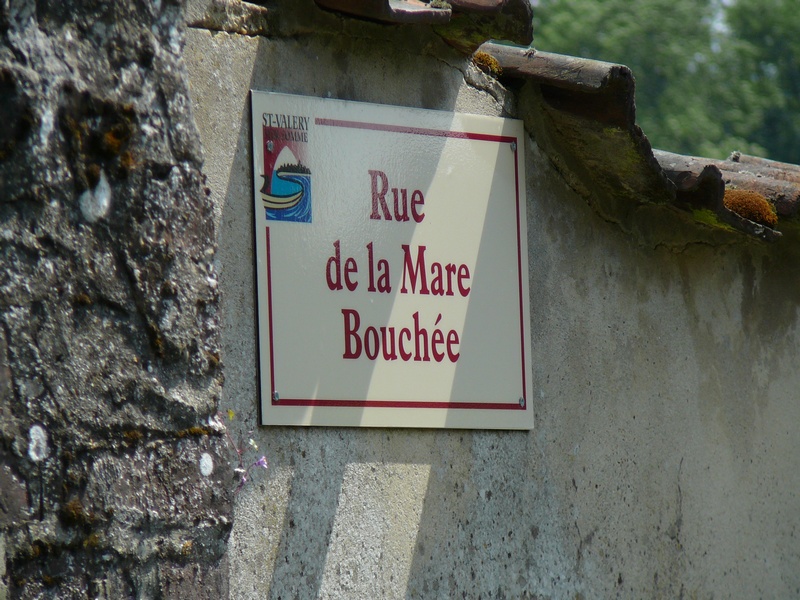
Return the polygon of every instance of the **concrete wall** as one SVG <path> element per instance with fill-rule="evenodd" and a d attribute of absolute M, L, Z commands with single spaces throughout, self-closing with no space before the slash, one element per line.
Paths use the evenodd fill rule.
<path fill-rule="evenodd" d="M 509 114 L 533 123 L 535 113 L 517 114 L 517 106 L 532 106 L 487 78 L 425 28 L 383 26 L 314 13 L 322 25 L 264 37 L 189 30 L 184 54 L 217 225 L 223 359 L 226 376 L 221 406 L 237 413 L 229 428 L 252 437 L 271 461 L 270 473 L 249 483 L 238 495 L 228 555 L 232 598 L 400 598 L 787 597 L 800 595 L 800 403 L 798 397 L 800 274 L 796 239 L 769 246 L 744 240 L 726 246 L 642 247 L 599 217 L 570 189 L 532 139 L 526 142 L 530 281 L 536 426 L 532 432 L 257 428 L 249 96 L 249 88 L 492 115 Z"/>

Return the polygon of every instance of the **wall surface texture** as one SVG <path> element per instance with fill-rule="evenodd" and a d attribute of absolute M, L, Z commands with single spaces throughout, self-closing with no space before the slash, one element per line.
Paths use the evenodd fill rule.
<path fill-rule="evenodd" d="M 228 557 L 232 598 L 405 598 L 790 597 L 800 595 L 800 403 L 798 397 L 800 274 L 796 239 L 769 246 L 733 236 L 728 244 L 642 245 L 602 219 L 565 182 L 532 136 L 525 142 L 536 428 L 531 432 L 377 430 L 256 427 L 256 367 L 250 110 L 247 91 L 255 89 L 520 118 L 535 132 L 537 88 L 530 84 L 512 92 L 489 78 L 425 27 L 377 25 L 322 12 L 303 1 L 282 25 L 261 36 L 190 29 L 184 50 L 195 117 L 202 142 L 219 247 L 216 259 L 221 289 L 222 358 L 226 375 L 221 405 L 236 412 L 230 428 L 251 435 L 272 462 L 269 474 L 247 485 L 237 497 Z"/>
<path fill-rule="evenodd" d="M 209 425 L 221 388 L 217 282 L 213 264 L 216 234 L 201 170 L 200 143 L 191 110 L 181 52 L 183 34 L 181 6 L 165 2 L 35 2 L 11 0 L 0 3 L 0 391 L 0 598 L 219 598 L 228 595 L 224 545 L 230 529 L 233 471 L 221 431 Z"/>

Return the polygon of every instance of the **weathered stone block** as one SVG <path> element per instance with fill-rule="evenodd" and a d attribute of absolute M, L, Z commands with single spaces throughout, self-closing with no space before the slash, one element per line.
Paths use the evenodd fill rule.
<path fill-rule="evenodd" d="M 168 597 L 177 584 L 155 564 L 194 564 L 209 587 L 208 598 L 222 595 L 219 562 L 228 535 L 233 476 L 220 433 L 207 425 L 216 410 L 222 379 L 219 351 L 218 292 L 214 267 L 215 229 L 201 167 L 202 156 L 180 55 L 183 33 L 182 6 L 175 3 L 31 3 L 13 0 L 0 7 L 0 114 L 13 125 L 0 130 L 0 528 L 5 580 L 11 597 Z M 215 464 L 211 471 L 199 469 L 204 454 Z"/>

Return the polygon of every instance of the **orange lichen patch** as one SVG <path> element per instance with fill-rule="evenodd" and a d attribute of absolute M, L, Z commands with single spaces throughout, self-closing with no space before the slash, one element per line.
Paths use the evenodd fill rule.
<path fill-rule="evenodd" d="M 212 433 L 210 428 L 198 426 L 194 426 L 187 429 L 179 431 L 176 434 L 177 437 L 182 439 L 188 436 L 198 437 L 210 435 Z"/>
<path fill-rule="evenodd" d="M 81 502 L 78 498 L 73 498 L 62 507 L 61 514 L 62 518 L 69 524 L 91 524 L 97 519 L 94 513 L 90 511 L 86 511 Z"/>
<path fill-rule="evenodd" d="M 118 155 L 123 144 L 129 139 L 130 135 L 128 128 L 122 124 L 116 124 L 109 129 L 103 136 L 103 145 L 105 150 L 113 155 Z"/>
<path fill-rule="evenodd" d="M 205 354 L 209 363 L 212 368 L 216 368 L 220 362 L 220 357 L 218 353 L 210 352 L 206 352 Z"/>
<path fill-rule="evenodd" d="M 136 430 L 128 430 L 123 433 L 124 438 L 130 443 L 134 443 L 142 439 L 144 435 L 140 431 Z"/>
<path fill-rule="evenodd" d="M 131 152 L 126 150 L 120 154 L 120 165 L 123 170 L 126 174 L 134 169 L 136 162 Z"/>
<path fill-rule="evenodd" d="M 502 69 L 497 59 L 485 52 L 481 51 L 474 52 L 472 59 L 473 63 L 484 71 L 496 77 L 500 76 L 502 73 Z"/>
<path fill-rule="evenodd" d="M 93 302 L 90 296 L 84 292 L 81 292 L 73 296 L 72 300 L 74 304 L 81 306 L 92 306 Z"/>
<path fill-rule="evenodd" d="M 726 189 L 723 200 L 726 207 L 730 210 L 745 218 L 769 227 L 774 227 L 777 223 L 777 215 L 774 206 L 769 202 L 765 196 L 756 192 L 748 190 Z"/>

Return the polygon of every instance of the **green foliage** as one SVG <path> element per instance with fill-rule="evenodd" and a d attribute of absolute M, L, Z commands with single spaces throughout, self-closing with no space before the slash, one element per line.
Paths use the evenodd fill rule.
<path fill-rule="evenodd" d="M 731 38 L 740 40 L 748 49 L 750 62 L 747 74 L 764 90 L 770 93 L 770 102 L 765 106 L 762 125 L 755 133 L 754 140 L 768 148 L 781 160 L 800 164 L 800 10 L 795 0 L 762 0 L 758 2 L 739 1 L 727 9 L 726 17 L 731 29 Z"/>
<path fill-rule="evenodd" d="M 624 64 L 631 68 L 636 78 L 637 120 L 654 146 L 681 153 L 725 158 L 734 150 L 800 164 L 800 13 L 794 0 L 765 0 L 759 3 L 746 0 L 540 0 L 534 10 L 535 48 Z"/>

